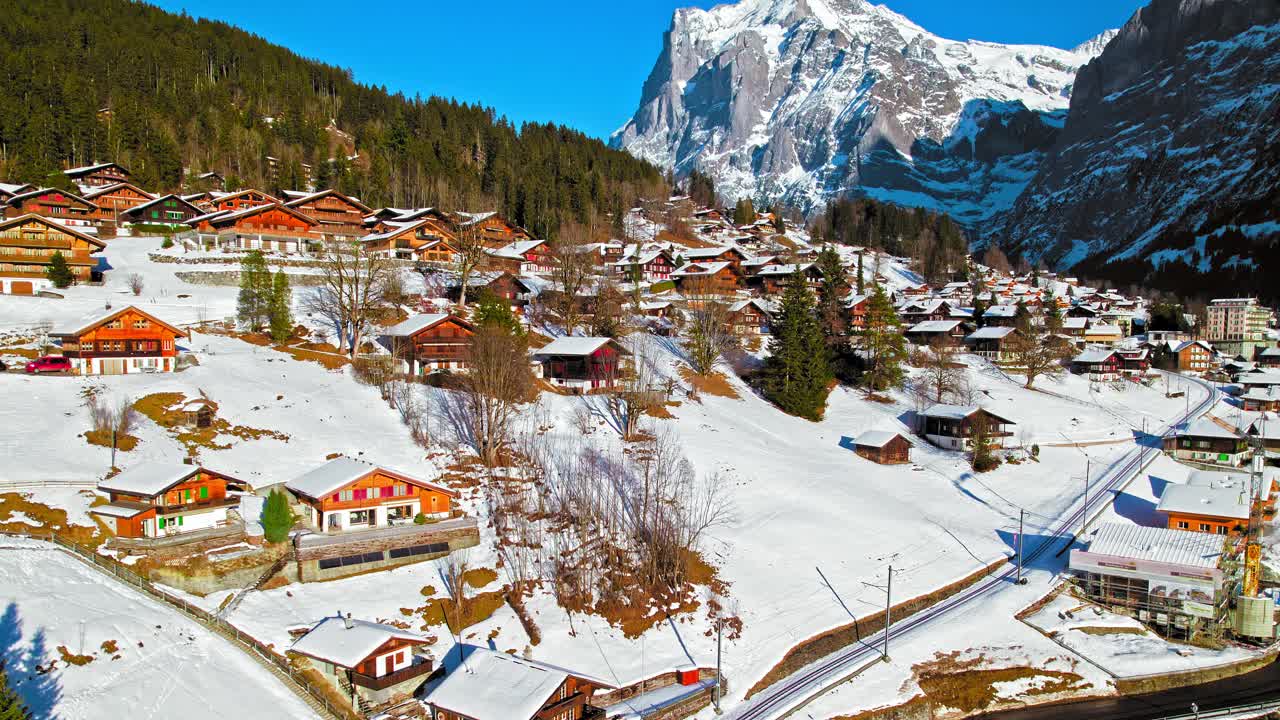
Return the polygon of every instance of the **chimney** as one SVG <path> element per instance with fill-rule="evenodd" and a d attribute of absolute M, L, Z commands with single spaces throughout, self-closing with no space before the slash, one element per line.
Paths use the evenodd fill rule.
<path fill-rule="evenodd" d="M 351 613 L 347 612 L 343 618 L 344 622 L 345 629 L 352 629 L 354 626 Z"/>

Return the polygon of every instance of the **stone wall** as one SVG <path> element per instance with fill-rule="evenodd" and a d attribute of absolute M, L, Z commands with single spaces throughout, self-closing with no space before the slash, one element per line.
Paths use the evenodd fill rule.
<path fill-rule="evenodd" d="M 351 533 L 350 541 L 310 547 L 299 545 L 295 551 L 296 561 L 287 572 L 301 582 L 326 581 L 377 570 L 382 570 L 439 558 L 459 549 L 473 547 L 479 544 L 478 526 L 473 522 L 461 526 L 457 525 L 436 530 L 427 525 L 419 532 L 390 536 L 370 534 L 363 536 L 358 532 Z M 365 553 L 381 553 L 382 560 L 322 569 L 318 565 L 321 560 L 338 558 Z M 436 543 L 448 544 L 448 551 L 397 558 L 390 557 L 389 550 Z"/>
<path fill-rule="evenodd" d="M 194 285 L 209 286 L 227 286 L 234 287 L 240 285 L 240 270 L 223 270 L 221 271 L 182 271 L 174 273 L 175 277 L 183 281 Z M 323 284 L 323 276 L 318 274 L 295 274 L 287 273 L 291 286 L 298 287 L 311 287 Z"/>

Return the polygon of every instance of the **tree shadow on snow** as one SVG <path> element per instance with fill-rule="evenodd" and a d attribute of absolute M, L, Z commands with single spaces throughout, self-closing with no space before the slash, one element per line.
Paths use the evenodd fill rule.
<path fill-rule="evenodd" d="M 16 603 L 11 602 L 0 617 L 0 664 L 5 667 L 10 684 L 28 710 L 32 720 L 56 720 L 55 710 L 62 696 L 62 688 L 57 674 L 48 667 L 50 662 L 45 631 L 38 629 L 27 645 L 23 647 L 22 620 Z"/>

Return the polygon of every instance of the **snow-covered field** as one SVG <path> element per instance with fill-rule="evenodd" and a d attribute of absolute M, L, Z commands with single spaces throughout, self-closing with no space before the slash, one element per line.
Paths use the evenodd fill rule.
<path fill-rule="evenodd" d="M 0 658 L 6 661 L 9 678 L 36 717 L 72 720 L 117 717 L 233 717 L 243 720 L 316 717 L 313 711 L 271 674 L 238 649 L 180 613 L 110 579 L 63 552 L 45 544 L 6 538 L 0 548 L 0 606 Z M 91 657 L 89 663 L 77 665 L 61 660 L 64 648 L 68 655 Z"/>
<path fill-rule="evenodd" d="M 866 429 L 904 430 L 914 402 L 903 392 L 888 405 L 871 401 L 855 390 L 839 387 L 831 396 L 825 418 L 817 424 L 785 415 L 733 378 L 740 400 L 704 394 L 696 402 L 678 390 L 667 425 L 700 475 L 720 473 L 732 483 L 733 523 L 716 529 L 704 552 L 727 584 L 731 607 L 745 622 L 741 638 L 724 644 L 725 671 L 732 683 L 730 703 L 752 686 L 798 642 L 882 609 L 887 566 L 894 565 L 894 602 L 936 590 L 1012 553 L 1020 508 L 1027 511 L 1028 533 L 1035 533 L 1082 495 L 1087 465 L 1095 473 L 1131 448 L 1135 431 L 1177 415 L 1187 401 L 1165 399 L 1162 388 L 1092 388 L 1078 376 L 1036 383 L 1050 393 L 1031 392 L 985 363 L 970 360 L 974 401 L 1016 422 L 1014 442 L 1040 445 L 1039 460 L 1005 464 L 992 473 L 975 476 L 962 456 L 917 443 L 911 466 L 880 466 L 855 456 L 849 440 Z M 200 451 L 202 464 L 261 485 L 288 480 L 334 453 L 348 454 L 434 478 L 452 457 L 451 452 L 430 454 L 418 447 L 375 389 L 356 383 L 348 369 L 334 371 L 231 338 L 200 333 L 185 345 L 201 363 L 179 374 L 91 378 L 0 376 L 0 452 L 23 460 L 0 467 L 0 481 L 95 479 L 107 470 L 109 452 L 78 437 L 89 427 L 79 394 L 90 384 L 132 399 L 156 392 L 208 393 L 229 423 L 284 433 L 289 439 L 230 439 L 230 449 Z M 544 591 L 528 602 L 543 637 L 532 657 L 627 683 L 691 662 L 712 667 L 716 643 L 703 610 L 656 626 L 633 641 L 598 617 L 568 617 Z M 939 649 L 1007 654 L 1010 662 L 1037 667 L 1071 664 L 1092 688 L 1107 685 L 1103 674 L 1012 617 L 1050 589 L 1045 582 L 981 607 L 983 632 L 975 638 L 971 617 L 954 617 L 939 626 L 936 642 L 907 644 L 895 661 L 819 702 L 834 713 L 888 704 L 909 689 L 910 664 L 929 660 Z M 136 300 L 123 289 L 128 273 L 141 273 L 147 285 L 138 305 L 177 324 L 232 315 L 236 288 L 193 286 L 172 276 L 184 267 L 148 261 L 159 240 L 141 238 L 112 241 L 106 253 L 115 268 L 104 288 L 73 287 L 65 300 L 0 296 L 0 331 L 15 332 L 48 319 L 56 326 L 102 308 L 107 298 L 118 307 Z M 368 619 L 397 619 L 424 603 L 423 587 L 444 588 L 436 563 L 424 563 L 377 574 L 248 594 L 229 619 L 265 642 L 284 645 L 287 628 L 341 610 Z M 547 427 L 549 441 L 577 442 L 582 436 L 576 419 L 587 400 L 546 394 L 524 417 Z M 531 643 L 513 612 L 504 604 L 489 619 L 467 629 L 463 639 L 521 651 Z M 122 468 L 143 459 L 178 459 L 186 450 L 163 429 L 144 419 L 138 448 L 116 460 Z M 88 500 L 73 491 L 35 489 L 33 498 L 83 515 Z M 471 552 L 471 566 L 497 567 L 492 531 L 482 519 L 482 545 Z M 649 350 L 663 375 L 676 376 L 677 357 L 656 341 Z M 584 439 L 595 446 L 617 447 L 618 436 L 602 420 Z M 41 590 L 18 586 L 16 598 L 39 598 Z M 451 642 L 446 629 L 435 648 L 442 655 Z M 199 601 L 215 607 L 225 596 L 217 593 Z M 481 503 L 463 501 L 468 512 L 483 512 Z"/>

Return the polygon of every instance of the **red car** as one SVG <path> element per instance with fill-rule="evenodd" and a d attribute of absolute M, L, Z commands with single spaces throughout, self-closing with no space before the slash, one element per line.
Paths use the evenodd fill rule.
<path fill-rule="evenodd" d="M 27 363 L 24 370 L 28 373 L 63 372 L 71 372 L 72 366 L 69 359 L 61 356 L 43 356 Z"/>

